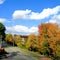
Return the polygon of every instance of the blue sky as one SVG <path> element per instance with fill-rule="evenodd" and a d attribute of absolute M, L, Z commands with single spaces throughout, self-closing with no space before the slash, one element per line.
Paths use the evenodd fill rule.
<path fill-rule="evenodd" d="M 16 34 L 27 35 L 31 33 L 36 33 L 37 35 L 38 31 L 38 25 L 42 23 L 46 23 L 49 22 L 54 23 L 58 23 L 59 25 L 60 21 L 60 0 L 0 0 L 0 22 L 1 22 L 5 25 L 6 29 L 6 33 L 12 33 Z"/>

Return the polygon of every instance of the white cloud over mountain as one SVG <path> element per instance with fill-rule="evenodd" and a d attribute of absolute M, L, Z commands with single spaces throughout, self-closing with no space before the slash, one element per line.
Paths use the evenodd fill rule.
<path fill-rule="evenodd" d="M 14 11 L 14 13 L 12 15 L 13 19 L 30 19 L 39 20 L 47 18 L 51 16 L 51 15 L 55 15 L 59 13 L 60 11 L 60 6 L 55 6 L 57 7 L 44 9 L 43 8 L 42 12 L 34 12 L 31 10 L 25 9 L 27 10 L 18 10 Z"/>

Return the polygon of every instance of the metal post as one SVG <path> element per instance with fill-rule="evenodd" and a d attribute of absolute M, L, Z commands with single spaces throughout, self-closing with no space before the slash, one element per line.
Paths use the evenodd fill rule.
<path fill-rule="evenodd" d="M 14 35 L 12 33 L 13 43 L 13 47 L 14 45 Z"/>

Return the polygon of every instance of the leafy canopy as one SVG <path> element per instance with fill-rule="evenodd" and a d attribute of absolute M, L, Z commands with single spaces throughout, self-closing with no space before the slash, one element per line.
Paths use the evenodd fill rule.
<path fill-rule="evenodd" d="M 0 35 L 2 35 L 2 40 L 4 40 L 5 36 L 5 30 L 6 30 L 5 26 L 1 23 L 0 24 Z"/>

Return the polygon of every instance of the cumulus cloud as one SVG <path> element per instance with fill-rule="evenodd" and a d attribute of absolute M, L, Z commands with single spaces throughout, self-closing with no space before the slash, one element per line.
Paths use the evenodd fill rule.
<path fill-rule="evenodd" d="M 3 4 L 5 0 L 0 0 L 0 4 Z"/>
<path fill-rule="evenodd" d="M 6 19 L 4 18 L 0 18 L 0 22 L 2 22 L 2 23 L 6 21 Z"/>
<path fill-rule="evenodd" d="M 60 14 L 58 15 L 54 15 L 49 21 L 49 22 L 54 23 L 58 23 L 59 25 L 60 21 Z"/>
<path fill-rule="evenodd" d="M 32 19 L 39 20 L 47 18 L 52 15 L 54 15 L 58 14 L 59 11 L 60 13 L 60 6 L 57 6 L 53 8 L 42 9 L 44 10 L 41 12 L 34 12 L 30 10 L 26 9 L 27 10 L 18 10 L 14 11 L 14 13 L 12 15 L 13 19 Z"/>
<path fill-rule="evenodd" d="M 29 32 L 33 33 L 38 31 L 38 28 L 36 27 L 31 27 L 29 30 Z"/>
<path fill-rule="evenodd" d="M 27 10 L 20 10 L 14 11 L 13 16 L 14 19 L 19 19 L 20 18 L 25 19 L 29 18 L 27 17 L 29 13 L 30 15 L 31 10 L 25 9 Z"/>
<path fill-rule="evenodd" d="M 27 33 L 25 34 L 35 33 L 39 30 L 38 29 L 37 27 L 33 27 L 29 28 L 25 26 L 20 25 L 16 25 L 11 27 L 6 27 L 7 31 L 20 33 Z"/>

